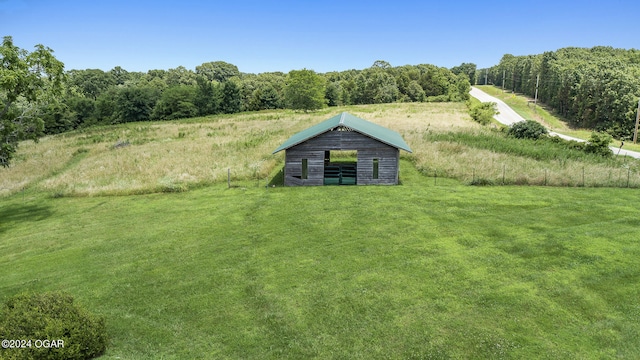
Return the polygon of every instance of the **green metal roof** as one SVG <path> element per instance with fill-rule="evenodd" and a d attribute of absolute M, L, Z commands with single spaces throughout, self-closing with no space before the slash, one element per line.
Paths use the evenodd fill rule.
<path fill-rule="evenodd" d="M 287 140 L 279 147 L 273 151 L 273 154 L 292 147 L 337 127 L 343 126 L 367 136 L 373 138 L 386 144 L 409 152 L 413 152 L 399 133 L 384 127 L 357 117 L 345 112 L 344 112 L 313 126 L 294 135 Z"/>

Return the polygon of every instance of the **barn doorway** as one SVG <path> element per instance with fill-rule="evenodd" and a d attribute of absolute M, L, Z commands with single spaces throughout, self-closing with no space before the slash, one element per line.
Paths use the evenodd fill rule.
<path fill-rule="evenodd" d="M 325 151 L 324 162 L 324 185 L 357 185 L 357 151 L 345 151 L 333 150 L 331 151 Z"/>

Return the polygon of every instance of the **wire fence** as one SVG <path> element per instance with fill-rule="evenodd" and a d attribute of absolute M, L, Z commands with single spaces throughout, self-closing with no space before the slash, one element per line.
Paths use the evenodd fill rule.
<path fill-rule="evenodd" d="M 520 168 L 511 170 L 506 164 L 498 168 L 466 168 L 464 172 L 441 169 L 430 169 L 421 171 L 424 175 L 433 177 L 434 184 L 438 185 L 438 178 L 455 178 L 469 185 L 486 186 L 521 185 L 568 187 L 604 187 L 627 188 L 640 188 L 640 173 L 630 167 L 594 172 L 589 171 L 586 167 L 583 167 L 569 171 L 556 171 L 548 169 L 530 169 L 525 172 Z"/>

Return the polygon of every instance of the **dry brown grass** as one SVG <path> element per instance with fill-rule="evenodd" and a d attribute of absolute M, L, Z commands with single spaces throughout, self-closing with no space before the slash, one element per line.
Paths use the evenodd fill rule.
<path fill-rule="evenodd" d="M 432 132 L 464 131 L 481 127 L 469 118 L 464 104 L 450 103 L 403 103 L 331 108 L 308 114 L 289 111 L 272 111 L 200 118 L 181 121 L 124 124 L 116 126 L 94 128 L 43 138 L 39 143 L 27 142 L 21 143 L 16 159 L 10 168 L 0 169 L 0 195 L 8 195 L 29 187 L 58 195 L 73 196 L 111 195 L 171 191 L 182 191 L 194 186 L 226 181 L 228 168 L 234 181 L 264 180 L 282 164 L 284 153 L 271 154 L 274 149 L 293 134 L 343 111 L 348 112 L 400 132 L 415 152 L 401 155 L 412 162 L 427 175 L 433 173 L 466 181 L 482 177 L 501 184 L 504 172 L 505 183 L 519 184 L 580 185 L 582 170 L 587 174 L 586 185 L 603 186 L 621 178 L 619 169 L 577 162 L 545 163 L 526 158 L 497 153 L 450 142 L 433 142 L 426 140 L 425 134 Z M 598 179 L 592 174 L 600 174 Z"/>
<path fill-rule="evenodd" d="M 32 141 L 25 141 L 21 143 L 15 158 L 9 168 L 0 168 L 0 196 L 8 195 L 20 191 L 45 178 L 63 169 L 77 151 L 77 147 L 71 145 L 71 140 L 58 136 L 48 136 L 41 139 L 36 143 Z"/>
<path fill-rule="evenodd" d="M 529 185 L 607 187 L 640 187 L 640 179 L 637 162 L 621 166 L 613 164 L 583 162 L 574 160 L 539 161 L 534 159 L 489 151 L 451 142 L 410 142 L 416 155 L 409 157 L 414 163 L 426 176 L 433 176 L 455 178 L 467 183 L 471 183 L 478 180 L 487 180 L 490 184 L 501 185 Z"/>

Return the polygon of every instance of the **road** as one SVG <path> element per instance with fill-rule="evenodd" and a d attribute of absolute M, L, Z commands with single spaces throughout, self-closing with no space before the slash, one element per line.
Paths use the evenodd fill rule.
<path fill-rule="evenodd" d="M 496 102 L 499 113 L 493 117 L 499 122 L 506 125 L 510 125 L 517 122 L 526 120 L 518 114 L 503 101 L 488 94 L 477 88 L 471 87 L 470 95 L 482 102 Z M 621 149 L 612 146 L 610 148 L 616 155 L 627 156 L 640 159 L 640 152 Z M 560 137 L 567 140 L 572 140 L 580 142 L 585 142 L 586 140 L 573 137 L 553 132 L 549 132 L 550 135 Z"/>

